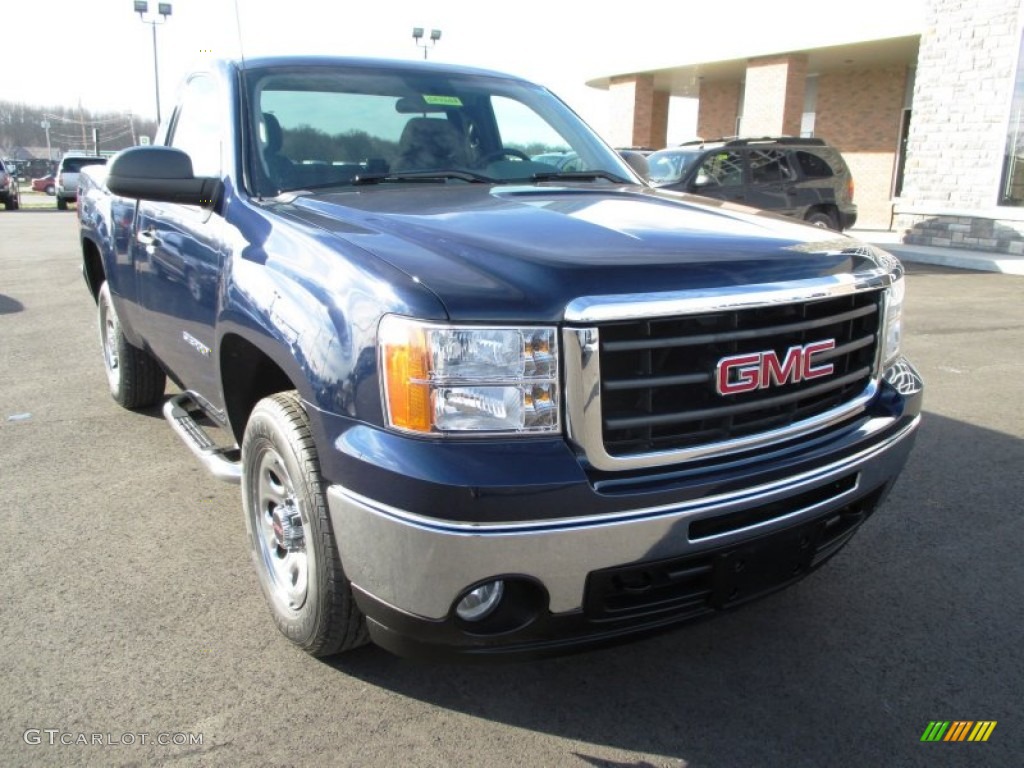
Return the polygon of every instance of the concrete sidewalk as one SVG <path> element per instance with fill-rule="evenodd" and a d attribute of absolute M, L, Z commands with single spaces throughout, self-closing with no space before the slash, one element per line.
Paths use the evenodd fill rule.
<path fill-rule="evenodd" d="M 985 271 L 1024 276 L 1024 256 L 951 248 L 903 244 L 899 242 L 897 233 L 883 230 L 864 230 L 854 229 L 847 232 L 851 236 L 880 247 L 895 255 L 902 261 L 929 264 L 947 267 L 972 270 Z"/>

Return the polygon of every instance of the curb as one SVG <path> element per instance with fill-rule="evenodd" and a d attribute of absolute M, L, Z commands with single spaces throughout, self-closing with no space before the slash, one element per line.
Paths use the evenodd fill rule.
<path fill-rule="evenodd" d="M 1011 275 L 1024 276 L 1024 257 L 1005 254 L 971 251 L 961 249 L 887 243 L 879 243 L 878 246 L 898 257 L 901 261 L 934 265 L 969 270 L 992 272 Z"/>

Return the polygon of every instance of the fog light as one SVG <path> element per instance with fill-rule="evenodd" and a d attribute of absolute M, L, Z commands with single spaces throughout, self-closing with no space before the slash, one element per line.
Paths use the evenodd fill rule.
<path fill-rule="evenodd" d="M 496 580 L 479 586 L 467 593 L 460 601 L 456 607 L 458 617 L 466 621 L 477 621 L 481 620 L 493 612 L 503 597 L 505 586 L 503 580 Z"/>

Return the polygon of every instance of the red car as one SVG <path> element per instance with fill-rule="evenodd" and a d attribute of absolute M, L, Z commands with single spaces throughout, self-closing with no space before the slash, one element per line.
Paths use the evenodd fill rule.
<path fill-rule="evenodd" d="M 49 174 L 43 177 L 32 179 L 31 186 L 33 191 L 40 191 L 44 192 L 48 195 L 55 195 L 55 177 L 53 174 Z"/>

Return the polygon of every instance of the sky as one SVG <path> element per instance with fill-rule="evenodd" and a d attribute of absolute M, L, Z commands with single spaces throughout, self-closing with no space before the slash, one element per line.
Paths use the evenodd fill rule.
<path fill-rule="evenodd" d="M 455 0 L 236 0 L 225 0 L 172 0 L 172 16 L 156 28 L 162 114 L 165 119 L 173 108 L 178 81 L 195 61 L 209 56 L 237 58 L 242 40 L 245 56 L 300 53 L 412 59 L 424 56 L 412 39 L 412 27 L 440 28 L 443 37 L 429 52 L 430 60 L 483 67 L 519 75 L 549 87 L 603 134 L 611 122 L 609 93 L 584 85 L 590 79 L 675 64 L 744 56 L 769 40 L 773 51 L 806 46 L 808 24 L 817 26 L 821 45 L 923 29 L 925 0 L 861 0 L 853 6 L 845 0 L 819 0 L 810 16 L 807 0 L 629 0 L 610 15 L 594 0 L 519 0 L 513 3 Z M 3 0 L 6 60 L 20 63 L 0 73 L 0 99 L 44 106 L 81 106 L 91 110 L 129 111 L 149 117 L 156 117 L 152 28 L 133 13 L 133 0 Z M 670 115 L 670 141 L 686 139 L 694 126 L 695 106 L 674 101 Z M 157 1 L 150 0 L 148 18 L 156 18 Z"/>

